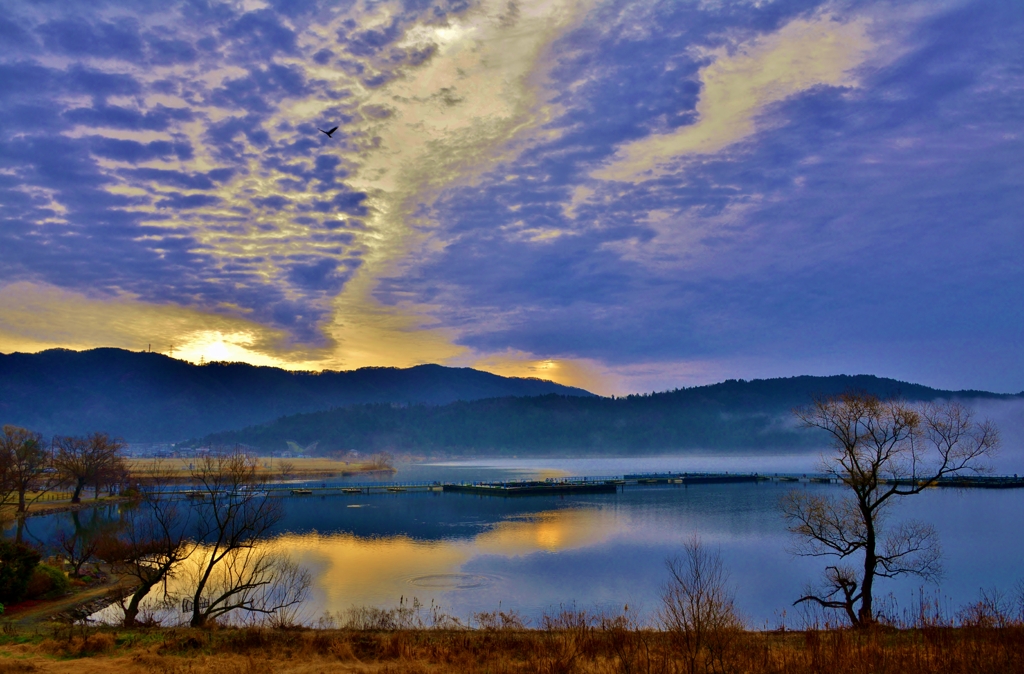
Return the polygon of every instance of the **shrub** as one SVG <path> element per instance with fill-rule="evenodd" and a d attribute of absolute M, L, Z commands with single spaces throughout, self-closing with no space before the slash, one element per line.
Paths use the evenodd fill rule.
<path fill-rule="evenodd" d="M 26 589 L 26 596 L 34 598 L 49 596 L 60 596 L 66 594 L 70 589 L 70 581 L 63 571 L 45 564 L 39 564 L 34 569 Z"/>
<path fill-rule="evenodd" d="M 41 557 L 40 553 L 22 544 L 4 540 L 0 540 L 0 603 L 10 604 L 18 602 L 25 594 L 26 588 Z"/>
<path fill-rule="evenodd" d="M 78 654 L 84 656 L 106 653 L 114 650 L 116 643 L 115 637 L 108 633 L 97 633 L 83 637 L 81 641 L 75 644 Z"/>

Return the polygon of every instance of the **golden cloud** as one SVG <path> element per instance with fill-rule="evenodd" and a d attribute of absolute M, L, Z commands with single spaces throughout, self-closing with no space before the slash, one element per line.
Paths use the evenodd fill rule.
<path fill-rule="evenodd" d="M 0 287 L 0 352 L 33 352 L 51 348 L 87 349 L 106 346 L 137 350 L 149 349 L 191 361 L 236 360 L 293 369 L 309 369 L 322 362 L 324 355 L 313 350 L 287 350 L 282 347 L 287 335 L 246 319 L 173 305 L 164 305 L 142 302 L 132 298 L 98 298 L 49 286 L 22 282 Z"/>
<path fill-rule="evenodd" d="M 149 93 L 137 101 L 112 97 L 109 102 L 188 109 L 194 117 L 158 132 L 77 126 L 67 129 L 68 136 L 94 135 L 141 142 L 187 140 L 196 152 L 191 158 L 160 158 L 132 163 L 108 159 L 97 160 L 111 179 L 110 192 L 158 200 L 172 194 L 216 196 L 219 202 L 186 209 L 135 206 L 136 211 L 153 214 L 152 224 L 180 231 L 198 243 L 192 251 L 214 262 L 205 272 L 216 278 L 217 270 L 242 262 L 258 282 L 274 286 L 287 300 L 314 306 L 326 317 L 319 326 L 330 344 L 326 350 L 294 344 L 284 332 L 247 319 L 245 307 L 156 305 L 144 302 L 126 290 L 102 298 L 43 286 L 7 286 L 0 297 L 0 349 L 36 350 L 53 346 L 84 348 L 102 345 L 160 350 L 194 360 L 229 359 L 291 367 L 349 367 L 446 362 L 466 355 L 452 331 L 433 328 L 429 307 L 407 303 L 384 305 L 374 296 L 378 278 L 396 271 L 406 257 L 442 244 L 430 239 L 434 223 L 418 214 L 441 189 L 468 180 L 509 153 L 508 144 L 551 116 L 543 101 L 543 55 L 550 42 L 583 14 L 585 0 L 522 0 L 512 13 L 506 0 L 487 0 L 440 25 L 425 20 L 406 28 L 396 45 L 412 49 L 433 48 L 433 55 L 423 64 L 399 66 L 388 83 L 372 88 L 349 68 L 318 64 L 300 56 L 277 57 L 277 63 L 301 69 L 308 80 L 325 81 L 348 97 L 334 100 L 320 93 L 280 99 L 262 124 L 274 147 L 286 146 L 310 134 L 322 140 L 314 127 L 342 110 L 354 120 L 344 126 L 345 138 L 325 141 L 317 154 L 337 157 L 348 174 L 334 187 L 296 185 L 288 171 L 263 159 L 264 152 L 241 132 L 232 139 L 236 173 L 211 190 L 165 185 L 159 177 L 123 179 L 120 173 L 141 168 L 195 174 L 224 166 L 206 137 L 213 125 L 249 114 L 211 93 L 248 71 L 235 65 L 206 61 L 148 69 L 127 65 L 133 77 L 146 82 L 178 78 L 189 81 L 208 95 Z M 361 29 L 387 25 L 403 11 L 398 3 L 363 2 L 303 29 L 298 40 L 305 54 L 340 47 L 338 35 L 352 32 L 345 23 L 354 18 Z M 360 260 L 360 266 L 337 297 L 296 288 L 289 275 L 293 259 L 309 257 Z M 349 228 L 349 214 L 328 212 L 322 218 L 337 221 L 350 242 L 342 245 L 303 215 L 313 204 L 346 192 L 365 192 L 369 214 Z M 304 170 L 313 171 L 315 155 L 289 160 Z M 261 198 L 287 196 L 288 206 L 267 205 Z M 362 59 L 367 71 L 385 67 L 371 56 Z"/>
<path fill-rule="evenodd" d="M 856 68 L 864 63 L 876 46 L 867 33 L 868 22 L 862 18 L 841 23 L 827 14 L 810 20 L 799 19 L 791 22 L 776 33 L 741 45 L 732 52 L 723 49 L 710 53 L 714 61 L 700 71 L 702 90 L 697 106 L 698 122 L 670 133 L 656 134 L 620 147 L 611 164 L 591 173 L 593 177 L 606 180 L 639 181 L 656 175 L 661 166 L 677 157 L 690 154 L 713 154 L 756 132 L 756 116 L 771 104 L 818 85 L 857 87 Z"/>

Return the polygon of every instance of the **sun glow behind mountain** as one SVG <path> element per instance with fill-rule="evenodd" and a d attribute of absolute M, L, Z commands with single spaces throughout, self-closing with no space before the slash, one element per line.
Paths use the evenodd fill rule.
<path fill-rule="evenodd" d="M 1 20 L 0 99 L 0 351 L 109 346 L 160 351 L 196 362 L 228 359 L 302 370 L 438 362 L 548 379 L 610 394 L 743 377 L 866 370 L 941 386 L 1020 390 L 1020 266 L 1024 141 L 1013 113 L 1021 104 L 1021 13 L 993 3 L 774 3 L 740 8 L 708 3 L 579 0 L 415 2 L 162 4 L 158 13 L 136 3 L 10 4 Z"/>

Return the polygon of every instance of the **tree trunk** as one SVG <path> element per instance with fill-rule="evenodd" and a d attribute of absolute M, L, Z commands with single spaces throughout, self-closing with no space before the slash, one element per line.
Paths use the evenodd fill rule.
<path fill-rule="evenodd" d="M 865 515 L 866 532 L 865 543 L 864 573 L 861 585 L 861 605 L 859 611 L 857 627 L 868 627 L 874 622 L 873 613 L 873 581 L 878 561 L 876 553 L 876 535 L 873 518 L 873 512 Z"/>
<path fill-rule="evenodd" d="M 75 489 L 70 503 L 81 503 L 81 493 L 85 485 L 85 480 L 80 478 L 76 482 Z"/>
<path fill-rule="evenodd" d="M 135 627 L 138 616 L 139 605 L 145 597 L 159 581 L 153 582 L 144 582 L 136 588 L 134 593 L 131 595 L 131 599 L 125 607 L 125 614 L 124 627 Z"/>
<path fill-rule="evenodd" d="M 199 606 L 198 599 L 193 606 L 193 613 L 190 622 L 190 626 L 194 628 L 200 628 L 205 626 L 206 620 L 206 615 L 201 610 Z"/>
<path fill-rule="evenodd" d="M 124 608 L 124 617 L 123 624 L 125 628 L 135 627 L 137 618 L 140 608 L 141 601 L 148 593 L 153 586 L 144 584 L 133 594 L 129 602 L 128 606 Z"/>

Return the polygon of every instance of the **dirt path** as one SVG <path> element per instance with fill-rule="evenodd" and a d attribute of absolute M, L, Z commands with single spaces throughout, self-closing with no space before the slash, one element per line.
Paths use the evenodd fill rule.
<path fill-rule="evenodd" d="M 21 608 L 17 606 L 9 607 L 3 618 L 8 621 L 21 626 L 28 626 L 49 620 L 60 614 L 71 615 L 77 609 L 83 609 L 90 614 L 113 602 L 107 600 L 113 598 L 116 602 L 116 593 L 127 593 L 133 586 L 132 578 L 117 578 L 98 586 L 90 587 L 71 595 L 52 600 L 41 601 Z"/>

